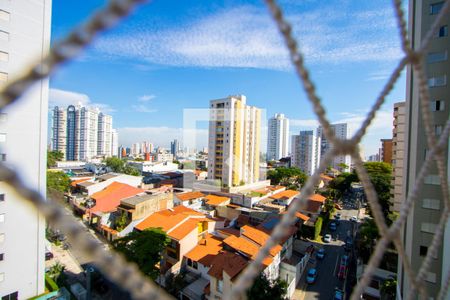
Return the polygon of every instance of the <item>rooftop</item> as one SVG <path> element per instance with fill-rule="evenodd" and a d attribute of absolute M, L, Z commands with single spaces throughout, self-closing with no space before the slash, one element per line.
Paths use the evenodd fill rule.
<path fill-rule="evenodd" d="M 221 204 L 226 202 L 230 200 L 230 198 L 228 197 L 212 195 L 209 195 L 204 198 L 208 201 L 206 203 L 209 205 L 214 206 L 218 206 Z"/>
<path fill-rule="evenodd" d="M 96 204 L 89 210 L 92 212 L 110 212 L 116 210 L 117 206 L 119 206 L 122 199 L 137 195 L 144 192 L 144 190 L 122 183 L 117 182 L 113 182 L 102 190 L 92 195 L 91 198 L 95 200 Z"/>
<path fill-rule="evenodd" d="M 142 193 L 144 194 L 139 194 L 135 196 L 134 196 L 121 200 L 121 204 L 124 204 L 130 206 L 135 206 L 146 201 L 156 197 L 162 193 L 152 194 Z"/>
<path fill-rule="evenodd" d="M 193 248 L 190 252 L 189 252 L 184 256 L 194 261 L 196 261 L 206 266 L 210 266 L 215 257 L 222 249 L 223 244 L 221 240 L 209 234 L 207 234 L 204 239 L 200 240 L 197 246 Z"/>
<path fill-rule="evenodd" d="M 200 198 L 205 197 L 205 194 L 202 193 L 198 191 L 194 191 L 192 192 L 185 192 L 176 194 L 177 198 L 181 200 L 182 201 L 187 201 L 196 199 Z"/>
<path fill-rule="evenodd" d="M 238 275 L 247 265 L 247 260 L 241 256 L 232 252 L 224 251 L 215 256 L 212 262 L 210 270 L 208 272 L 209 275 L 218 279 L 221 280 L 223 279 L 223 272 L 227 273 L 230 278 L 232 279 Z"/>
<path fill-rule="evenodd" d="M 270 196 L 270 198 L 275 199 L 282 199 L 280 200 L 286 199 L 286 200 L 296 196 L 300 194 L 300 192 L 293 190 L 286 190 L 279 193 L 273 194 L 275 195 Z"/>

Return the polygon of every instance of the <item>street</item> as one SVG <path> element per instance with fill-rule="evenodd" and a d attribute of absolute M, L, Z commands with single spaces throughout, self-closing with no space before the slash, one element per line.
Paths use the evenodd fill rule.
<path fill-rule="evenodd" d="M 305 281 L 299 283 L 300 285 L 305 284 L 305 300 L 320 299 L 333 299 L 335 287 L 345 290 L 344 286 L 345 282 L 344 280 L 339 280 L 337 276 L 339 271 L 340 259 L 346 253 L 344 249 L 345 240 L 348 235 L 352 233 L 352 227 L 356 224 L 348 220 L 353 216 L 357 216 L 359 211 L 350 206 L 344 206 L 343 210 L 336 211 L 336 213 L 341 213 L 341 219 L 336 231 L 332 232 L 327 228 L 322 232 L 331 234 L 333 238 L 330 243 L 315 244 L 317 249 L 323 247 L 325 250 L 325 256 L 323 260 L 317 260 L 314 254 L 312 259 L 313 265 L 315 264 L 318 274 L 316 282 L 313 284 L 306 284 Z"/>

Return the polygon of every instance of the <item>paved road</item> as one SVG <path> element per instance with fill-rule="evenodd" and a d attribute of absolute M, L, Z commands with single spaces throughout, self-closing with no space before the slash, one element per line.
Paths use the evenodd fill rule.
<path fill-rule="evenodd" d="M 337 276 L 341 256 L 345 254 L 344 245 L 347 234 L 351 233 L 354 223 L 349 221 L 350 217 L 357 215 L 358 211 L 349 207 L 344 207 L 344 209 L 338 212 L 342 214 L 340 224 L 335 232 L 330 232 L 327 227 L 325 233 L 331 233 L 334 238 L 338 237 L 337 241 L 333 240 L 331 243 L 325 244 L 317 244 L 316 247 L 324 247 L 326 252 L 325 258 L 322 260 L 316 260 L 316 267 L 318 271 L 318 275 L 317 280 L 313 285 L 306 285 L 305 300 L 322 299 L 326 300 L 333 299 L 334 288 L 336 287 L 343 288 L 344 281 L 338 279 Z"/>

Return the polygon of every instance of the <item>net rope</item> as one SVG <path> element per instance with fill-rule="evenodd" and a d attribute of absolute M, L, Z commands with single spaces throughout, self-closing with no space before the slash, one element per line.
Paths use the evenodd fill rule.
<path fill-rule="evenodd" d="M 429 102 L 430 98 L 425 70 L 424 59 L 433 37 L 444 20 L 449 15 L 450 1 L 446 0 L 441 10 L 416 51 L 410 47 L 406 22 L 401 0 L 392 1 L 404 56 L 393 71 L 360 127 L 351 139 L 343 140 L 336 138 L 321 101 L 311 80 L 298 44 L 292 33 L 292 28 L 283 15 L 283 11 L 275 0 L 264 0 L 289 52 L 290 58 L 302 86 L 323 130 L 325 136 L 332 146 L 322 159 L 317 169 L 304 185 L 299 199 L 293 203 L 277 225 L 264 246 L 260 248 L 258 255 L 239 276 L 228 295 L 224 295 L 224 299 L 240 299 L 262 270 L 264 258 L 269 255 L 269 250 L 281 240 L 289 227 L 295 220 L 295 213 L 314 191 L 315 186 L 323 173 L 336 155 L 350 155 L 362 184 L 380 236 L 362 276 L 352 292 L 351 300 L 359 299 L 379 264 L 389 244 L 393 243 L 398 253 L 406 275 L 411 283 L 411 288 L 403 298 L 412 300 L 419 293 L 421 299 L 428 299 L 424 281 L 443 239 L 444 230 L 450 214 L 450 203 L 445 158 L 450 130 L 450 119 L 446 124 L 438 140 L 433 132 L 433 119 Z M 414 186 L 402 204 L 398 218 L 389 227 L 386 223 L 374 188 L 360 156 L 359 145 L 376 114 L 393 88 L 401 73 L 409 64 L 418 80 L 419 98 L 429 151 L 417 175 Z M 0 180 L 11 186 L 19 196 L 33 204 L 48 221 L 66 234 L 72 245 L 84 254 L 92 258 L 99 269 L 118 285 L 130 292 L 134 299 L 173 299 L 166 292 L 141 273 L 135 264 L 127 262 L 122 255 L 106 249 L 84 230 L 84 226 L 66 216 L 62 207 L 55 203 L 49 202 L 37 191 L 27 185 L 16 170 L 0 162 Z M 18 77 L 6 84 L 0 93 L 0 111 L 13 103 L 34 83 L 51 75 L 59 65 L 73 58 L 94 39 L 97 34 L 112 27 L 139 5 L 147 0 L 111 0 L 106 6 L 94 14 L 84 23 L 77 27 L 68 35 L 52 47 L 48 55 Z M 418 199 L 419 192 L 433 163 L 437 165 L 444 206 L 441 216 L 426 256 L 416 274 L 412 269 L 401 239 L 401 231 L 414 204 Z M 450 287 L 450 269 L 442 271 L 444 279 L 437 299 L 444 300 Z"/>

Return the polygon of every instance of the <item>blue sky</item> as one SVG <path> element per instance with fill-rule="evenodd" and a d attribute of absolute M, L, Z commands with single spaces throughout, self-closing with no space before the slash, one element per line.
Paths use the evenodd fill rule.
<path fill-rule="evenodd" d="M 265 109 L 267 116 L 283 112 L 291 121 L 291 133 L 317 126 L 311 107 L 289 62 L 287 51 L 262 1 L 193 1 L 155 0 L 140 8 L 113 30 L 101 35 L 79 58 L 64 65 L 51 79 L 50 106 L 79 102 L 98 107 L 114 116 L 114 127 L 119 130 L 120 143 L 126 145 L 146 139 L 158 145 L 168 146 L 170 139 L 182 137 L 183 108 L 207 108 L 209 100 L 236 94 L 246 94 L 248 104 Z M 306 1 L 285 0 L 280 2 L 293 26 L 319 94 L 327 110 L 327 114 L 333 122 L 348 122 L 355 128 L 361 121 L 401 57 L 399 37 L 390 1 L 368 1 L 348 0 Z M 101 0 L 79 1 L 73 0 L 53 0 L 52 40 L 56 41 L 107 1 Z M 381 138 L 390 138 L 392 129 L 392 106 L 394 102 L 403 101 L 405 96 L 405 78 L 403 74 L 370 129 L 363 143 L 365 156 L 376 152 Z M 201 144 L 206 145 L 206 130 L 200 129 Z"/>

